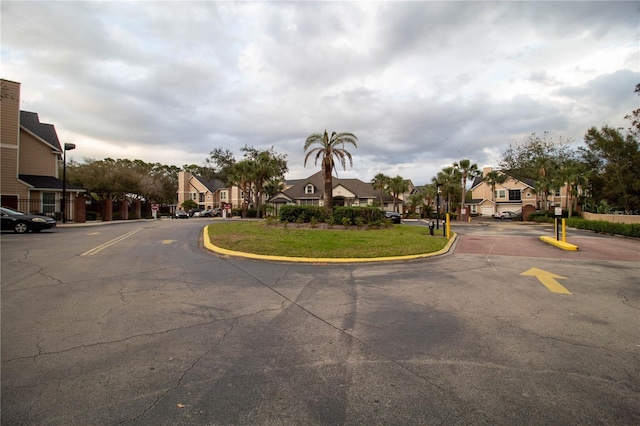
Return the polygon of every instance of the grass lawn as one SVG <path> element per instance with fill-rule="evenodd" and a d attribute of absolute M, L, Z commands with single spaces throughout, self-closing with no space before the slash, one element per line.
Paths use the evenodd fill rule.
<path fill-rule="evenodd" d="M 294 224 L 287 227 L 266 225 L 264 222 L 253 221 L 249 222 L 220 222 L 209 225 L 208 230 L 211 241 L 214 245 L 225 249 L 257 254 L 293 257 L 328 258 L 366 258 L 423 254 L 438 251 L 445 247 L 448 241 L 445 237 L 430 236 L 428 227 L 397 225 L 383 229 L 345 229 L 341 226 L 336 226 L 332 229 L 308 228 L 297 228 Z"/>

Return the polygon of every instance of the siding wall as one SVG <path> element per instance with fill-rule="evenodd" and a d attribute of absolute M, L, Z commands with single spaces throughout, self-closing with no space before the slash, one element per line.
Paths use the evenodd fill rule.
<path fill-rule="evenodd" d="M 2 79 L 0 83 L 1 96 L 0 97 L 0 158 L 1 162 L 0 173 L 0 192 L 4 195 L 17 195 L 21 198 L 27 197 L 27 188 L 22 184 L 17 181 L 18 171 L 18 155 L 19 121 L 20 83 L 10 81 Z"/>
<path fill-rule="evenodd" d="M 28 132 L 21 130 L 20 135 L 20 159 L 19 166 L 20 174 L 25 174 L 58 177 L 58 155 L 52 152 L 52 148 Z"/>

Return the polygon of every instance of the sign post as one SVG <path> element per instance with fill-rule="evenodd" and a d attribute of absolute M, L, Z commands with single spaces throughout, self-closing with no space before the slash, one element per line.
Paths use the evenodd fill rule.
<path fill-rule="evenodd" d="M 154 220 L 155 219 L 159 218 L 157 216 L 159 209 L 159 205 L 155 203 L 154 202 L 151 206 L 151 209 Z"/>

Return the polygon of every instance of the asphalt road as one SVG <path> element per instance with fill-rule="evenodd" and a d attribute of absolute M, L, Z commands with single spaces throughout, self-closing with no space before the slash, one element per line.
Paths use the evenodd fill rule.
<path fill-rule="evenodd" d="M 62 229 L 29 235 L 2 234 L 1 331 L 2 425 L 207 425 L 230 424 L 457 424 L 640 425 L 640 241 L 571 231 L 568 239 L 582 247 L 578 253 L 563 252 L 538 240 L 547 228 L 499 223 L 484 225 L 453 225 L 460 238 L 448 256 L 411 261 L 374 264 L 313 265 L 255 261 L 217 256 L 202 249 L 201 232 L 208 219 L 164 220 Z M 545 283 L 558 282 L 567 293 L 552 292 Z"/>

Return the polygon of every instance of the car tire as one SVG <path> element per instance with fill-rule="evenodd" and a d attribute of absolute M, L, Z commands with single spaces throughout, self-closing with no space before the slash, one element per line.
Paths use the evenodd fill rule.
<path fill-rule="evenodd" d="M 17 222 L 14 226 L 14 232 L 20 234 L 22 234 L 28 232 L 29 229 L 28 226 L 25 222 Z"/>

